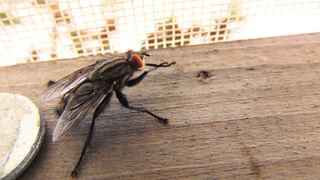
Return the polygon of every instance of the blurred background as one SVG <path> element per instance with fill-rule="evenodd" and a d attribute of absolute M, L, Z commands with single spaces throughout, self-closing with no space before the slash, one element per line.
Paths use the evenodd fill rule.
<path fill-rule="evenodd" d="M 65 58 L 71 58 L 117 52 L 123 52 L 129 49 L 137 50 L 144 49 L 155 49 L 221 42 L 305 33 L 320 32 L 320 0 L 314 0 L 0 0 L 0 66 L 10 65 L 18 63 L 51 60 Z"/>

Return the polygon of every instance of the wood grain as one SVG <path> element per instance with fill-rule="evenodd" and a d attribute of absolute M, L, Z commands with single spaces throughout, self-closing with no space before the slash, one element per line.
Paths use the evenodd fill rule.
<path fill-rule="evenodd" d="M 159 115 L 170 118 L 169 125 L 162 125 L 150 116 L 125 109 L 113 98 L 109 106 L 97 120 L 93 141 L 82 166 L 79 179 L 280 179 L 319 179 L 320 173 L 320 33 L 242 41 L 150 51 L 151 56 L 147 62 L 157 63 L 164 60 L 178 62 L 174 67 L 155 70 L 140 84 L 124 91 L 132 105 L 145 107 Z M 57 80 L 81 67 L 88 65 L 104 57 L 93 57 L 18 65 L 0 68 L 0 91 L 20 93 L 32 99 L 40 108 L 42 117 L 46 123 L 46 139 L 37 158 L 19 179 L 68 179 L 69 174 L 76 162 L 84 142 L 90 123 L 89 117 L 57 143 L 51 143 L 52 132 L 57 119 L 53 111 L 55 101 L 44 103 L 38 97 L 46 88 L 47 80 Z"/>

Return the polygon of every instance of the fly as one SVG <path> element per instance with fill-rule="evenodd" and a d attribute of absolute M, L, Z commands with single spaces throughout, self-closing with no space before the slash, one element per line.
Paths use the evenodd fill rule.
<path fill-rule="evenodd" d="M 165 62 L 158 64 L 145 63 L 145 57 L 150 55 L 145 52 L 140 53 L 129 50 L 125 56 L 112 56 L 106 59 L 98 61 L 95 63 L 80 69 L 68 75 L 49 86 L 48 90 L 43 93 L 42 97 L 47 100 L 56 97 L 62 97 L 56 108 L 56 112 L 60 117 L 54 129 L 52 140 L 53 142 L 58 141 L 61 137 L 90 113 L 93 112 L 93 116 L 88 135 L 87 137 L 78 161 L 70 175 L 74 177 L 78 176 L 80 164 L 92 139 L 96 117 L 98 116 L 109 102 L 114 92 L 115 92 L 117 98 L 123 106 L 129 109 L 148 114 L 159 120 L 159 122 L 164 124 L 168 123 L 168 119 L 159 116 L 142 107 L 137 107 L 129 105 L 126 96 L 122 93 L 122 89 L 126 86 L 130 87 L 136 85 L 144 79 L 148 73 L 160 67 L 168 67 L 176 63 L 174 62 Z M 135 72 L 144 67 L 145 66 L 151 66 L 155 68 L 144 72 L 136 78 L 132 78 Z"/>

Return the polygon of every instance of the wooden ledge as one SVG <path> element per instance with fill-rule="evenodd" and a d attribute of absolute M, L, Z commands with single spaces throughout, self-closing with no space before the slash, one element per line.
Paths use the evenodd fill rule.
<path fill-rule="evenodd" d="M 176 65 L 170 68 L 162 69 L 152 72 L 139 86 L 124 89 L 131 104 L 145 107 L 154 112 L 171 120 L 165 127 L 150 116 L 125 109 L 113 98 L 110 105 L 97 120 L 92 144 L 82 165 L 80 179 L 157 179 L 161 178 L 220 179 L 318 179 L 320 175 L 320 33 L 310 34 L 203 45 L 150 51 L 149 62 L 176 61 Z M 0 68 L 0 92 L 16 92 L 31 98 L 40 108 L 42 118 L 46 120 L 47 135 L 39 154 L 29 168 L 21 175 L 19 179 L 67 179 L 81 151 L 89 126 L 89 119 L 84 121 L 60 141 L 56 143 L 51 142 L 51 134 L 58 118 L 53 114 L 54 102 L 44 103 L 37 98 L 46 88 L 47 80 L 57 80 L 81 67 L 95 62 L 100 56 L 38 63 L 24 64 Z"/>

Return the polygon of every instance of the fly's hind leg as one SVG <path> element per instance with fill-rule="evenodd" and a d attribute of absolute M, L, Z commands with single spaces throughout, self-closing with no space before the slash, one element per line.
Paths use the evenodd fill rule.
<path fill-rule="evenodd" d="M 91 142 L 94 130 L 95 122 L 96 117 L 100 114 L 109 102 L 112 96 L 112 93 L 109 93 L 104 99 L 95 111 L 93 116 L 91 124 L 88 135 L 87 137 L 84 145 L 80 156 L 76 165 L 71 173 L 72 178 L 73 177 L 77 177 L 79 173 L 79 171 L 80 165 L 86 152 L 87 147 L 90 146 L 90 142 Z"/>
<path fill-rule="evenodd" d="M 120 89 L 115 89 L 116 95 L 116 96 L 122 105 L 127 108 L 130 109 L 140 112 L 147 113 L 152 116 L 159 120 L 159 122 L 164 123 L 162 124 L 166 124 L 168 123 L 168 119 L 166 118 L 161 117 L 157 115 L 142 107 L 138 107 L 130 106 L 125 95 L 122 93 Z"/>

